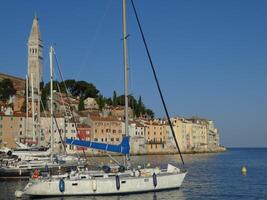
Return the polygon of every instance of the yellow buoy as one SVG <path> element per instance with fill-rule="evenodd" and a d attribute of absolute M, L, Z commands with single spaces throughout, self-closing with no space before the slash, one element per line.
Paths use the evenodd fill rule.
<path fill-rule="evenodd" d="M 247 170 L 246 166 L 242 166 L 241 171 L 243 175 L 246 175 L 247 174 Z"/>

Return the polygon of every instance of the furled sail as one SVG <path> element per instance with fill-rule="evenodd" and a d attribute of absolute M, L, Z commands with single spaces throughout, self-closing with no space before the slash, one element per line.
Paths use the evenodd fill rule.
<path fill-rule="evenodd" d="M 129 154 L 130 149 L 129 140 L 129 136 L 123 136 L 122 142 L 118 145 L 114 145 L 110 144 L 102 143 L 95 142 L 82 140 L 72 139 L 67 138 L 66 140 L 66 144 L 83 147 L 89 148 L 93 148 L 99 150 L 107 151 L 112 152 L 125 154 Z"/>

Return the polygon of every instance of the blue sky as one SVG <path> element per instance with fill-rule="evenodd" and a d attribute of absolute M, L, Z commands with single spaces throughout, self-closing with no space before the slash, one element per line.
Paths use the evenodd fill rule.
<path fill-rule="evenodd" d="M 221 143 L 226 146 L 235 147 L 244 146 L 267 147 L 267 128 L 266 124 L 267 102 L 266 88 L 267 84 L 267 1 L 229 0 L 185 0 L 181 1 L 173 0 L 164 1 L 156 0 L 135 0 L 136 4 L 151 51 L 166 100 L 171 115 L 188 116 L 196 115 L 214 120 L 221 133 Z M 122 94 L 123 84 L 121 13 L 121 1 L 117 0 L 65 1 L 27 1 L 11 0 L 1 1 L 0 12 L 0 71 L 19 76 L 25 76 L 27 65 L 27 41 L 31 26 L 34 13 L 38 14 L 42 38 L 45 46 L 44 55 L 44 80 L 48 81 L 48 46 L 55 43 L 56 51 L 61 64 L 65 78 L 74 78 L 94 83 L 104 96 L 111 96 L 113 89 Z M 129 35 L 130 92 L 136 96 L 142 95 L 145 104 L 154 110 L 157 116 L 162 117 L 164 114 L 144 49 L 131 8 L 129 7 L 128 19 Z"/>

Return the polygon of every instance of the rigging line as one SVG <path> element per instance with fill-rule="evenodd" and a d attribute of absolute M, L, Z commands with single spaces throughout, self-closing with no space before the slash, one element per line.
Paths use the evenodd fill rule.
<path fill-rule="evenodd" d="M 70 95 L 70 93 L 63 78 L 63 77 L 60 67 L 55 51 L 54 49 L 53 54 L 54 56 L 56 61 L 57 69 L 58 69 L 61 80 L 64 84 L 65 89 L 66 91 L 66 95 L 69 102 L 70 102 L 69 93 Z M 82 140 L 79 133 L 78 134 L 77 124 L 76 120 L 74 116 L 72 107 L 71 105 L 69 106 L 72 120 L 73 120 L 76 132 L 79 139 L 80 140 Z M 86 160 L 87 160 L 87 158 L 83 147 L 82 151 L 83 149 L 83 154 Z"/>
<path fill-rule="evenodd" d="M 63 130 L 59 128 L 57 120 L 55 117 L 54 113 L 53 116 L 52 116 L 54 120 L 57 127 L 57 129 L 59 133 L 60 139 L 63 145 L 64 150 L 65 154 L 66 152 L 67 154 L 66 147 L 65 145 L 66 145 L 64 141 L 63 140 L 61 133 L 61 130 Z"/>
<path fill-rule="evenodd" d="M 59 84 L 60 83 L 56 83 L 58 91 L 59 91 L 61 101 L 63 102 L 63 106 L 65 114 L 65 117 L 67 115 L 67 111 L 65 106 L 65 102 L 63 98 Z"/>
<path fill-rule="evenodd" d="M 175 135 L 171 121 L 169 115 L 161 89 L 159 83 L 157 76 L 152 59 L 146 41 L 141 25 L 133 0 L 131 0 L 131 2 L 134 12 L 138 25 L 142 38 L 146 51 L 150 64 L 151 68 L 153 72 L 154 78 L 156 82 L 157 87 L 159 92 L 162 103 L 167 117 L 170 128 L 171 128 L 172 134 L 174 138 L 176 145 L 177 148 L 182 162 L 184 164 L 183 156 L 182 155 L 179 147 L 178 142 Z"/>
<path fill-rule="evenodd" d="M 89 56 L 89 54 L 91 54 L 93 50 L 93 46 L 95 45 L 97 38 L 98 35 L 99 37 L 99 33 L 98 33 L 103 25 L 104 21 L 109 10 L 110 9 L 112 0 L 109 0 L 109 1 L 106 6 L 105 9 L 104 13 L 100 19 L 97 25 L 94 33 L 93 34 L 92 40 L 90 42 L 88 46 L 87 51 L 85 55 L 85 57 L 83 61 L 80 66 L 78 73 L 77 72 L 78 77 L 79 77 L 83 69 L 83 67 L 85 67 L 87 61 Z"/>

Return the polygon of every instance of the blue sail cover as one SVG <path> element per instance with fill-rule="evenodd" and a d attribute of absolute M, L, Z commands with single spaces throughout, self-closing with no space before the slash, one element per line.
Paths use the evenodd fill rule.
<path fill-rule="evenodd" d="M 67 144 L 72 145 L 83 147 L 92 148 L 100 150 L 125 154 L 129 154 L 130 149 L 129 140 L 129 136 L 124 136 L 121 143 L 118 145 L 113 145 L 104 143 L 100 143 L 96 142 L 82 140 L 70 139 L 67 138 L 66 141 Z"/>

